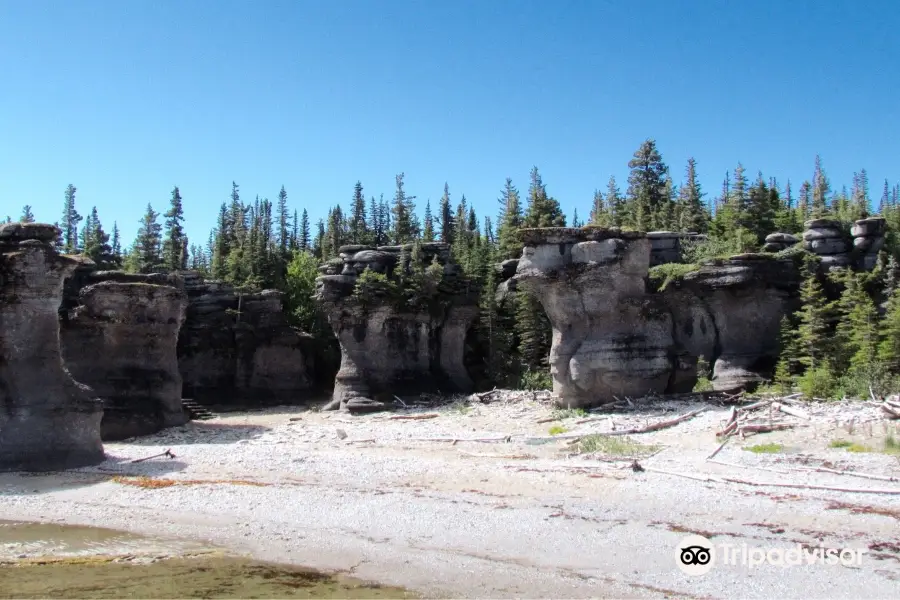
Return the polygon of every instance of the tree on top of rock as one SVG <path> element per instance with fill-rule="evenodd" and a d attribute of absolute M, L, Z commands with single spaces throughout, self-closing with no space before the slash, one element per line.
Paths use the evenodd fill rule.
<path fill-rule="evenodd" d="M 707 229 L 708 215 L 702 199 L 703 195 L 696 171 L 696 160 L 689 157 L 685 174 L 685 181 L 679 189 L 678 202 L 678 214 L 679 218 L 678 227 L 681 231 L 701 233 L 705 233 Z"/>
<path fill-rule="evenodd" d="M 61 252 L 71 254 L 78 252 L 78 243 L 79 239 L 78 230 L 78 224 L 83 218 L 76 210 L 75 203 L 76 187 L 69 183 L 65 191 L 63 215 L 59 223 L 61 231 L 61 238 L 58 245 Z"/>
<path fill-rule="evenodd" d="M 175 186 L 172 192 L 169 209 L 164 215 L 165 219 L 165 239 L 162 245 L 163 263 L 168 270 L 182 270 L 187 268 L 187 241 L 183 227 L 184 215 L 182 201 L 179 188 Z"/>
<path fill-rule="evenodd" d="M 631 170 L 628 180 L 629 186 L 627 192 L 629 207 L 629 224 L 636 229 L 646 231 L 657 228 L 660 224 L 661 216 L 667 208 L 669 200 L 666 188 L 666 177 L 668 170 L 656 145 L 655 140 L 649 138 L 643 142 L 627 165 Z"/>
<path fill-rule="evenodd" d="M 349 221 L 349 241 L 353 244 L 364 244 L 369 242 L 369 235 L 367 223 L 366 205 L 363 191 L 363 187 L 360 181 L 357 181 L 354 187 L 353 197 L 351 203 L 351 213 Z"/>
<path fill-rule="evenodd" d="M 816 154 L 814 172 L 811 191 L 812 195 L 810 210 L 810 215 L 812 219 L 824 217 L 828 212 L 827 198 L 830 192 L 830 184 L 827 176 L 822 166 L 821 157 Z"/>
<path fill-rule="evenodd" d="M 410 196 L 406 194 L 404 187 L 404 173 L 400 173 L 395 177 L 396 187 L 393 205 L 391 210 L 393 218 L 393 227 L 392 231 L 393 243 L 398 244 L 403 244 L 411 242 L 418 237 L 417 224 L 415 218 L 415 196 Z"/>
<path fill-rule="evenodd" d="M 130 254 L 127 260 L 126 265 L 129 271 L 141 273 L 151 273 L 159 269 L 162 264 L 161 255 L 162 227 L 158 222 L 159 214 L 153 209 L 152 205 L 148 203 L 144 217 L 139 221 L 141 225 L 139 229 Z"/>
<path fill-rule="evenodd" d="M 91 212 L 85 222 L 85 226 L 82 234 L 83 254 L 94 262 L 100 270 L 116 269 L 121 266 L 119 258 L 115 254 L 109 242 L 111 237 L 104 232 L 98 214 L 97 208 L 93 207 Z"/>
<path fill-rule="evenodd" d="M 557 200 L 547 195 L 546 188 L 539 173 L 537 166 L 531 169 L 528 200 L 528 204 L 523 221 L 523 226 L 528 228 L 549 227 L 566 227 L 566 218 Z"/>
<path fill-rule="evenodd" d="M 32 212 L 32 207 L 29 205 L 25 205 L 23 208 L 21 217 L 20 217 L 19 221 L 23 223 L 32 223 L 36 221 Z"/>

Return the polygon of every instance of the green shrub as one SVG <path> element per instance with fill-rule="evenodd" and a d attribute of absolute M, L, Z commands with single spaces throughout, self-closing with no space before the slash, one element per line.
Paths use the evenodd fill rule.
<path fill-rule="evenodd" d="M 528 369 L 522 374 L 519 389 L 538 391 L 539 390 L 552 390 L 552 378 L 549 372 Z"/>
<path fill-rule="evenodd" d="M 694 264 L 666 263 L 649 268 L 648 278 L 652 288 L 658 291 L 663 291 L 671 283 L 681 279 L 686 275 L 699 269 L 698 265 Z"/>

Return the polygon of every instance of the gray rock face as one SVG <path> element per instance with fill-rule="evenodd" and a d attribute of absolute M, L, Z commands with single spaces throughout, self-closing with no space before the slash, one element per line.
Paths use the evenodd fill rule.
<path fill-rule="evenodd" d="M 884 246 L 886 230 L 886 220 L 881 217 L 873 217 L 856 221 L 850 231 L 853 238 L 853 244 L 857 268 L 864 270 L 873 270 L 876 266 L 878 253 Z"/>
<path fill-rule="evenodd" d="M 183 272 L 188 301 L 187 313 L 178 340 L 178 362 L 183 384 L 183 396 L 205 405 L 236 406 L 304 403 L 309 399 L 315 385 L 311 376 L 314 367 L 312 337 L 289 325 L 282 310 L 282 294 L 274 290 L 243 294 L 223 282 L 204 281 L 196 272 Z"/>
<path fill-rule="evenodd" d="M 798 237 L 787 233 L 777 232 L 768 235 L 765 239 L 765 243 L 762 251 L 767 252 L 775 253 L 788 249 L 801 241 Z"/>
<path fill-rule="evenodd" d="M 421 245 L 423 267 L 431 264 L 436 257 L 444 274 L 434 297 L 424 303 L 411 301 L 407 298 L 373 295 L 363 301 L 353 295 L 358 275 L 367 267 L 374 271 L 387 274 L 395 281 L 400 272 L 409 275 L 409 256 L 413 247 L 388 246 L 376 248 L 341 248 L 345 267 L 340 275 L 322 275 L 317 280 L 317 297 L 324 307 L 341 348 L 341 365 L 336 377 L 332 401 L 326 408 L 365 412 L 384 409 L 394 396 L 425 391 L 471 391 L 473 383 L 464 365 L 464 350 L 467 333 L 478 315 L 476 290 L 469 290 L 449 260 L 449 248 L 446 244 L 430 243 Z"/>
<path fill-rule="evenodd" d="M 183 424 L 187 420 L 181 404 L 182 384 L 176 352 L 179 331 L 185 316 L 187 297 L 182 288 L 168 284 L 169 277 L 125 274 L 116 272 L 102 272 L 83 276 L 86 286 L 78 291 L 76 307 L 65 313 L 61 326 L 61 345 L 65 364 L 76 379 L 91 386 L 102 400 L 104 410 L 101 431 L 103 440 L 117 440 L 154 433 L 164 428 Z"/>
<path fill-rule="evenodd" d="M 712 381 L 715 389 L 730 390 L 750 385 L 770 375 L 776 358 L 778 325 L 800 286 L 794 263 L 764 255 L 740 255 L 726 261 L 712 261 L 662 293 L 651 293 L 646 287 L 652 242 L 641 234 L 589 227 L 581 229 L 564 228 L 523 230 L 526 246 L 513 281 L 539 299 L 554 329 L 550 360 L 555 395 L 560 406 L 589 406 L 620 397 L 690 390 L 695 383 L 697 358 L 703 356 L 714 365 Z"/>
<path fill-rule="evenodd" d="M 664 293 L 671 311 L 684 326 L 675 330 L 677 353 L 685 351 L 694 358 L 701 355 L 712 363 L 712 386 L 718 391 L 735 391 L 772 378 L 778 354 L 777 338 L 781 317 L 794 309 L 801 280 L 795 264 L 788 260 L 775 260 L 764 255 L 744 254 L 725 260 L 712 261 L 684 278 L 679 291 L 671 295 Z M 691 385 L 672 391 L 690 391 L 696 381 L 689 376 L 685 380 Z"/>
<path fill-rule="evenodd" d="M 103 405 L 90 388 L 75 381 L 63 365 L 60 348 L 58 309 L 62 300 L 64 279 L 82 262 L 77 259 L 57 254 L 52 245 L 60 231 L 53 225 L 12 223 L 0 226 L 0 471 L 20 470 L 39 471 L 73 468 L 97 464 L 105 460 L 100 432 Z"/>
<path fill-rule="evenodd" d="M 854 268 L 862 270 L 873 270 L 877 262 L 877 255 L 884 245 L 886 230 L 886 220 L 881 217 L 872 217 L 856 221 L 851 228 L 849 235 L 843 231 L 840 222 L 830 219 L 817 219 L 806 222 L 803 237 L 804 248 L 820 257 L 822 270 L 829 271 L 834 268 Z"/>
<path fill-rule="evenodd" d="M 651 251 L 650 258 L 650 266 L 654 266 L 662 264 L 682 262 L 681 257 L 684 242 L 689 241 L 697 241 L 706 239 L 706 235 L 701 235 L 694 233 L 689 233 L 662 231 L 650 232 L 645 235 L 650 242 Z"/>

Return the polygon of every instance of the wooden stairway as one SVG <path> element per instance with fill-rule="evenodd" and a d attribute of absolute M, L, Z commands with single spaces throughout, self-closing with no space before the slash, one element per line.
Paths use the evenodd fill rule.
<path fill-rule="evenodd" d="M 182 399 L 182 405 L 190 420 L 207 420 L 215 418 L 215 415 L 203 406 L 189 399 Z"/>

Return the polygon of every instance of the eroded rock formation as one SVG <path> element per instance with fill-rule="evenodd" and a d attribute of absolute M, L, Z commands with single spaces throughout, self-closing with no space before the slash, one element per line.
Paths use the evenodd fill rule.
<path fill-rule="evenodd" d="M 140 275 L 117 272 L 81 272 L 71 279 L 78 292 L 73 300 L 71 286 L 68 305 L 75 305 L 62 314 L 61 341 L 65 364 L 76 379 L 92 387 L 103 402 L 102 439 L 117 440 L 154 433 L 164 428 L 183 424 L 187 420 L 182 407 L 182 382 L 176 352 L 179 331 L 184 320 L 188 300 L 178 277 L 163 275 Z"/>
<path fill-rule="evenodd" d="M 620 397 L 690 390 L 695 383 L 697 358 L 703 356 L 713 363 L 713 386 L 721 390 L 734 389 L 769 377 L 775 361 L 778 325 L 796 293 L 798 282 L 794 263 L 764 255 L 741 255 L 725 261 L 712 261 L 659 294 L 646 288 L 651 255 L 651 241 L 642 233 L 589 227 L 585 228 L 526 229 L 521 232 L 525 246 L 514 280 L 540 300 L 554 329 L 550 360 L 555 395 L 562 406 L 590 406 Z"/>
<path fill-rule="evenodd" d="M 707 236 L 694 233 L 688 233 L 664 231 L 648 232 L 646 236 L 650 242 L 650 267 L 668 263 L 678 263 L 682 262 L 682 253 L 684 242 L 688 242 L 705 240 Z"/>
<path fill-rule="evenodd" d="M 12 223 L 0 226 L 0 470 L 20 470 L 39 471 L 72 468 L 97 464 L 104 460 L 100 431 L 102 404 L 90 388 L 75 381 L 63 365 L 60 348 L 60 330 L 58 311 L 62 298 L 64 280 L 80 263 L 78 259 L 60 255 L 52 248 L 60 230 L 53 225 Z"/>
<path fill-rule="evenodd" d="M 187 315 L 178 340 L 178 360 L 183 383 L 183 396 L 202 404 L 224 407 L 232 406 L 287 404 L 301 403 L 307 401 L 313 389 L 314 352 L 311 336 L 289 325 L 283 312 L 282 294 L 274 289 L 253 293 L 241 293 L 231 286 L 221 282 L 203 280 L 197 272 L 182 272 L 188 299 Z"/>
<path fill-rule="evenodd" d="M 323 275 L 317 279 L 317 297 L 324 308 L 341 347 L 341 365 L 337 374 L 330 409 L 344 408 L 351 411 L 381 410 L 387 406 L 381 399 L 393 402 L 393 396 L 426 391 L 471 391 L 473 383 L 464 365 L 464 350 L 467 332 L 478 316 L 477 293 L 460 275 L 458 266 L 449 261 L 449 245 L 441 243 L 424 243 L 419 246 L 421 257 L 416 268 L 416 252 L 411 245 L 378 247 L 346 246 L 339 249 L 340 257 L 322 266 Z M 366 270 L 386 276 L 383 281 L 374 281 L 356 294 L 358 277 Z M 412 291 L 410 282 L 416 278 L 425 287 L 432 285 L 433 289 Z"/>
<path fill-rule="evenodd" d="M 882 217 L 872 217 L 856 221 L 851 229 L 854 251 L 856 255 L 858 268 L 865 270 L 872 270 L 876 267 L 878 253 L 884 247 L 886 230 L 886 220 Z"/>

